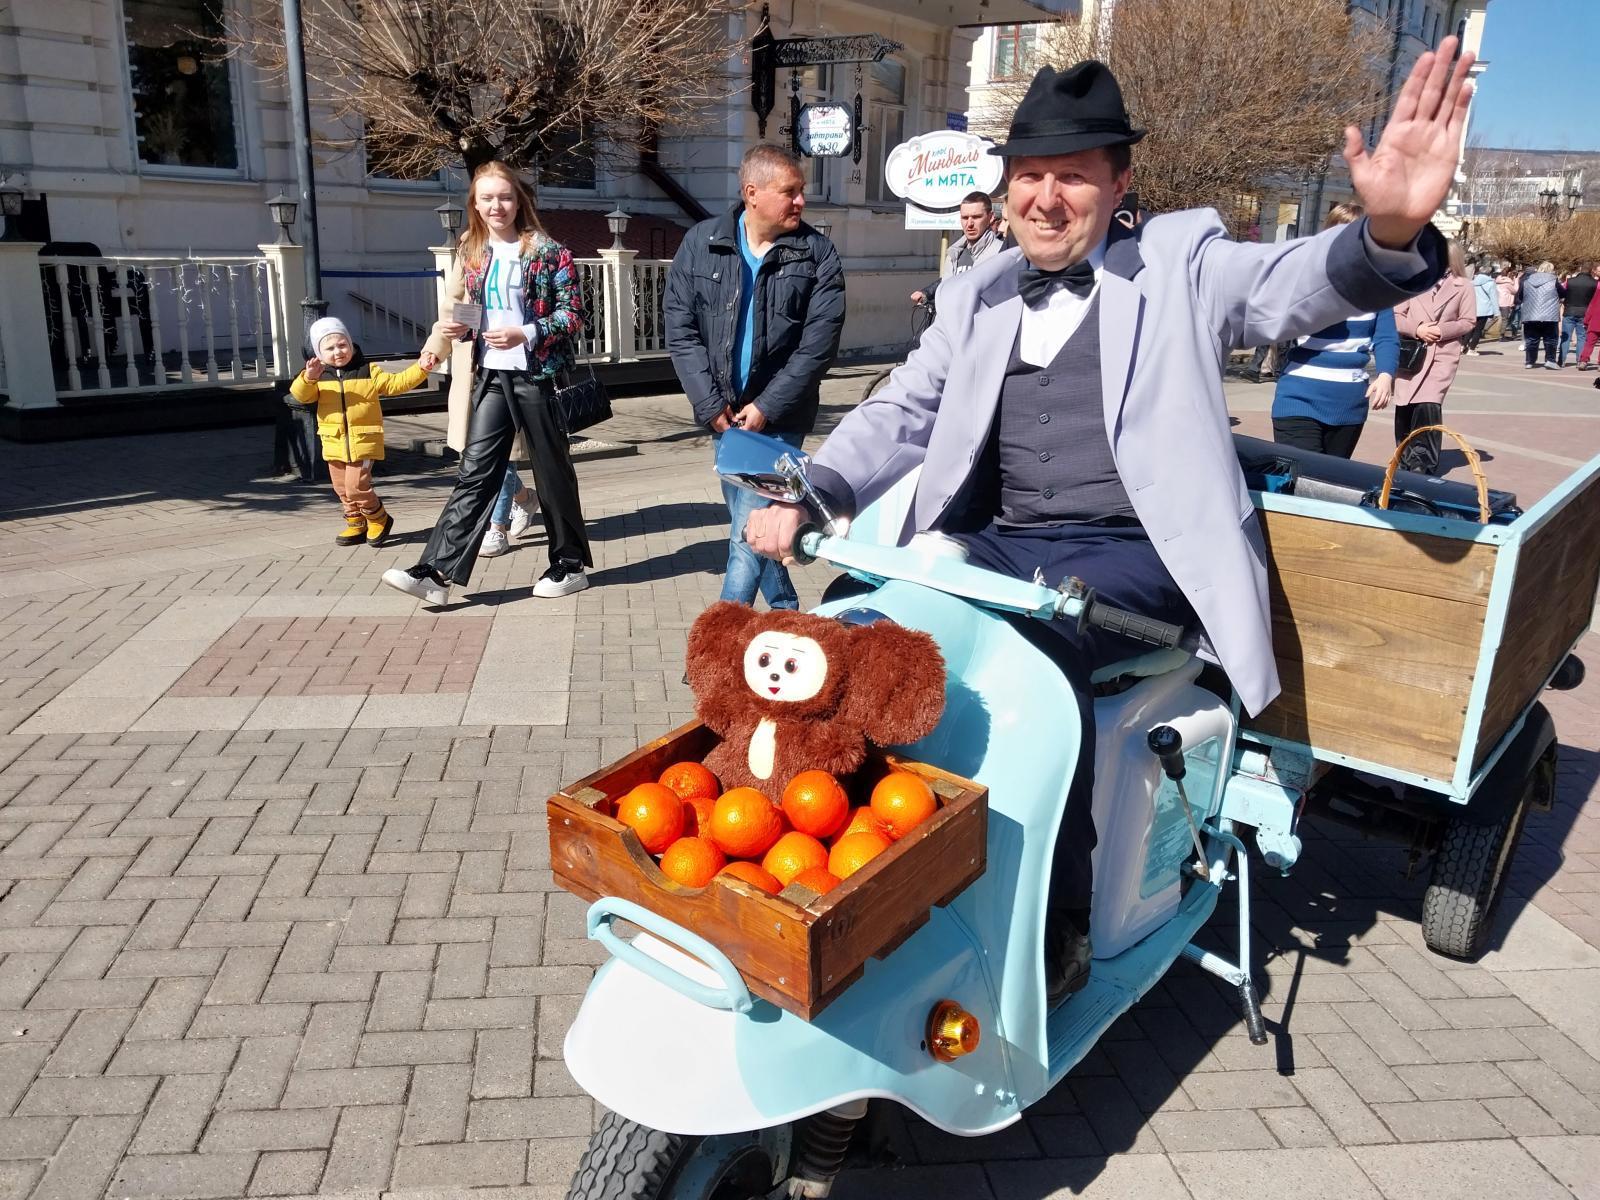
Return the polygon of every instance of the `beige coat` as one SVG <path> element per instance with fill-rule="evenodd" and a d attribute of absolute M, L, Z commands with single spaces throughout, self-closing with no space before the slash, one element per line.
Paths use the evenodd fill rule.
<path fill-rule="evenodd" d="M 443 297 L 440 304 L 440 316 L 424 348 L 439 358 L 442 364 L 447 364 L 450 383 L 448 400 L 447 445 L 459 453 L 465 448 L 470 413 L 473 373 L 473 346 L 470 340 L 450 342 L 440 330 L 440 324 L 452 320 L 454 304 L 465 300 L 465 276 L 458 259 L 453 259 L 445 280 Z M 513 456 L 526 460 L 525 448 L 518 444 Z"/>

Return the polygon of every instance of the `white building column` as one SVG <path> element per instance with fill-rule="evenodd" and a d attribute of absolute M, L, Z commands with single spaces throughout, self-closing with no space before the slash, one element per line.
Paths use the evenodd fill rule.
<path fill-rule="evenodd" d="M 58 404 L 50 355 L 50 341 L 38 255 L 43 243 L 0 241 L 0 344 L 5 366 L 5 388 L 10 406 L 17 408 L 53 407 Z"/>
<path fill-rule="evenodd" d="M 257 246 L 261 253 L 268 260 L 274 281 L 274 301 L 280 318 L 274 322 L 273 359 L 278 378 L 291 379 L 300 371 L 304 326 L 302 303 L 306 295 L 306 275 L 303 247 L 288 243 Z"/>

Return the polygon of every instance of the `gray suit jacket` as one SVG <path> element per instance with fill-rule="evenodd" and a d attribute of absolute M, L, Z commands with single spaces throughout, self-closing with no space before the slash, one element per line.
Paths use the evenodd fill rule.
<path fill-rule="evenodd" d="M 1230 349 L 1309 335 L 1349 316 L 1389 308 L 1431 285 L 1445 269 L 1445 242 L 1430 226 L 1416 245 L 1427 268 L 1409 279 L 1389 278 L 1367 249 L 1365 221 L 1281 245 L 1233 242 L 1215 210 L 1194 210 L 1152 218 L 1108 247 L 1100 285 L 1101 382 L 1108 440 L 1133 507 L 1164 563 L 1193 606 L 1245 709 L 1258 713 L 1280 690 L 1272 651 L 1264 544 L 1236 457 L 1222 386 L 1223 368 Z M 881 390 L 847 416 L 815 455 L 815 481 L 847 512 L 861 511 L 909 471 L 922 466 L 907 533 L 938 528 L 983 451 L 1024 306 L 1017 289 L 1022 253 L 1011 249 L 941 286 L 937 317 L 914 353 Z"/>

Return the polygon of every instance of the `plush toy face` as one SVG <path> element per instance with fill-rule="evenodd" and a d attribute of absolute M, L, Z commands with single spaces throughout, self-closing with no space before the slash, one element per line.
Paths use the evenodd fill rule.
<path fill-rule="evenodd" d="M 800 702 L 812 699 L 821 691 L 828 674 L 828 659 L 820 644 L 811 638 L 774 630 L 767 630 L 757 634 L 747 645 L 743 656 L 744 677 L 751 690 L 764 699 L 786 702 Z"/>

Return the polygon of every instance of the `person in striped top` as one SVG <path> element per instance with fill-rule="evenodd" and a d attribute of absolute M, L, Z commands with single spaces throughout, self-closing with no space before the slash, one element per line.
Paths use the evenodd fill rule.
<path fill-rule="evenodd" d="M 1288 354 L 1277 383 L 1271 414 L 1275 442 L 1350 459 L 1360 437 L 1369 405 L 1378 410 L 1390 404 L 1398 365 L 1399 343 L 1392 309 L 1352 317 L 1298 340 Z M 1359 204 L 1336 204 L 1330 211 L 1323 229 L 1357 221 L 1365 211 Z M 1369 378 L 1368 359 L 1375 359 L 1376 375 Z"/>

